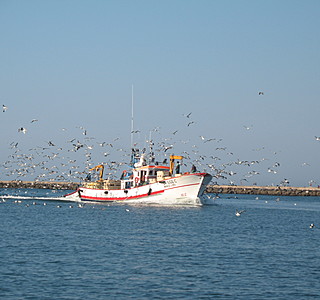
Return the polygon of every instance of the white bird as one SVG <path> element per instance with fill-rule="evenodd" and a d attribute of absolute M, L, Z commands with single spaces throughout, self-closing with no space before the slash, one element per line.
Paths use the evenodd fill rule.
<path fill-rule="evenodd" d="M 39 121 L 37 119 L 33 119 L 32 118 L 31 123 Z"/>
<path fill-rule="evenodd" d="M 3 108 L 3 112 L 7 112 L 5 111 L 9 108 L 7 106 L 3 105 L 2 108 Z"/>
<path fill-rule="evenodd" d="M 259 90 L 258 95 L 264 95 L 264 92 L 260 91 Z"/>
<path fill-rule="evenodd" d="M 318 141 L 320 141 L 320 137 L 315 136 L 315 139 Z"/>
<path fill-rule="evenodd" d="M 237 217 L 242 216 L 240 215 L 246 211 L 244 210 L 240 210 L 239 212 L 237 209 L 235 214 Z"/>
<path fill-rule="evenodd" d="M 314 223 L 311 223 L 309 227 L 311 228 L 311 229 L 315 227 Z"/>
<path fill-rule="evenodd" d="M 27 129 L 22 127 L 18 129 L 18 132 L 23 132 L 25 135 L 27 131 Z"/>
<path fill-rule="evenodd" d="M 190 115 L 193 113 L 191 112 L 187 114 L 184 114 L 182 115 L 188 118 L 190 118 Z"/>

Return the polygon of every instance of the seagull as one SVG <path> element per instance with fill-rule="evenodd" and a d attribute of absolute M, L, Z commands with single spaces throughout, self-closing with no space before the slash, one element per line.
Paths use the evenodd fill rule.
<path fill-rule="evenodd" d="M 9 108 L 7 106 L 3 105 L 2 108 L 3 108 L 3 112 L 7 112 L 5 111 Z"/>
<path fill-rule="evenodd" d="M 259 90 L 258 95 L 262 95 L 260 96 L 264 95 L 264 92 L 260 91 Z"/>
<path fill-rule="evenodd" d="M 191 112 L 185 115 L 185 114 L 182 115 L 188 118 L 190 118 L 190 115 L 193 113 Z"/>
<path fill-rule="evenodd" d="M 245 210 L 240 210 L 239 212 L 237 209 L 235 215 L 238 217 L 240 217 L 243 212 L 245 212 Z"/>
<path fill-rule="evenodd" d="M 192 121 L 188 123 L 187 126 L 189 126 L 195 123 L 196 122 Z"/>
<path fill-rule="evenodd" d="M 210 138 L 206 140 L 205 139 L 204 143 L 209 142 L 215 140 L 215 138 Z"/>
<path fill-rule="evenodd" d="M 320 137 L 315 136 L 315 139 L 318 141 L 320 141 Z"/>
<path fill-rule="evenodd" d="M 23 132 L 25 134 L 27 131 L 27 129 L 22 127 L 18 129 L 18 132 Z"/>
<path fill-rule="evenodd" d="M 33 119 L 32 118 L 31 123 L 39 121 L 37 119 Z"/>
<path fill-rule="evenodd" d="M 315 227 L 314 223 L 311 223 L 309 227 L 311 228 L 311 229 Z"/>
<path fill-rule="evenodd" d="M 168 150 L 173 148 L 173 145 L 169 146 L 165 146 L 164 148 L 164 152 L 166 152 Z"/>

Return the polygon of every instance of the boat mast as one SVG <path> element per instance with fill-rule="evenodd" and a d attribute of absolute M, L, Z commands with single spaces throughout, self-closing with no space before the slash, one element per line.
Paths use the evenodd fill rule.
<path fill-rule="evenodd" d="M 134 118 L 133 103 L 133 83 L 132 85 L 132 92 L 131 90 L 132 94 L 131 96 L 132 100 L 131 98 L 132 102 L 131 100 L 132 104 L 131 102 L 132 105 L 131 116 L 131 148 L 133 148 L 133 139 L 134 123 Z"/>

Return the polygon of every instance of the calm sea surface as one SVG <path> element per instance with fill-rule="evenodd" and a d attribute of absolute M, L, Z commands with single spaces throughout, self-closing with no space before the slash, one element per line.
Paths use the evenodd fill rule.
<path fill-rule="evenodd" d="M 0 299 L 183 299 L 320 299 L 320 198 L 282 197 L 276 202 L 277 197 L 242 195 L 235 196 L 222 195 L 211 205 L 200 207 L 148 207 L 123 205 L 89 204 L 80 209 L 75 203 L 42 199 L 46 197 L 53 198 L 63 195 L 64 191 L 0 189 L 0 195 L 16 195 L 3 202 L 0 198 Z M 247 210 L 239 217 L 235 216 L 236 209 Z M 309 229 L 311 223 L 315 224 L 315 228 Z"/>

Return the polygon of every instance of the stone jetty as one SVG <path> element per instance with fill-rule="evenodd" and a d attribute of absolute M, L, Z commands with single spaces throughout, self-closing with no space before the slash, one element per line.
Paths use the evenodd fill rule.
<path fill-rule="evenodd" d="M 79 185 L 78 183 L 70 182 L 63 182 L 43 181 L 21 181 L 15 180 L 13 181 L 0 181 L 0 188 L 27 188 L 42 189 L 46 189 L 59 190 L 57 189 L 66 190 L 75 190 L 77 189 Z"/>
<path fill-rule="evenodd" d="M 208 193 L 227 194 L 242 194 L 263 195 L 286 196 L 320 196 L 320 188 L 316 187 L 301 187 L 267 186 L 241 186 L 219 185 L 209 185 L 206 190 Z"/>
<path fill-rule="evenodd" d="M 269 186 L 241 186 L 219 185 L 209 185 L 205 191 L 209 193 L 226 194 L 241 194 L 264 195 L 287 196 L 320 196 L 320 188 L 316 187 L 291 187 Z M 32 181 L 31 181 L 0 181 L 0 188 L 23 188 L 46 189 L 76 190 L 79 186 L 79 183 L 71 182 Z"/>

